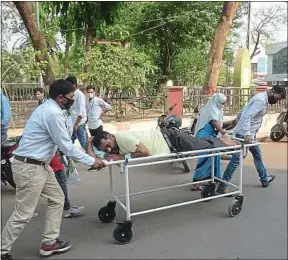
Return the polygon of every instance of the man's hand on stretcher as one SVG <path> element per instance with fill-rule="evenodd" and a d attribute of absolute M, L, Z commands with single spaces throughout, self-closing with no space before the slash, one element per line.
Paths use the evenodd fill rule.
<path fill-rule="evenodd" d="M 117 161 L 123 159 L 123 155 L 122 157 L 118 154 L 110 154 L 107 156 L 105 156 L 105 160 L 109 161 L 114 160 L 112 161 Z"/>
<path fill-rule="evenodd" d="M 252 139 L 251 136 L 247 135 L 244 137 L 244 142 L 248 144 L 252 143 Z"/>
<path fill-rule="evenodd" d="M 93 150 L 92 145 L 93 137 L 89 137 L 91 138 L 88 138 L 87 143 L 87 152 L 86 150 L 87 154 L 88 154 L 95 159 L 95 161 L 93 165 L 92 164 L 91 169 L 102 169 L 100 168 L 105 167 L 105 165 L 104 161 L 97 157 Z"/>
<path fill-rule="evenodd" d="M 230 139 L 227 135 L 225 135 L 221 137 L 220 140 L 225 144 L 228 146 L 235 146 L 239 145 L 239 142 L 235 140 Z"/>

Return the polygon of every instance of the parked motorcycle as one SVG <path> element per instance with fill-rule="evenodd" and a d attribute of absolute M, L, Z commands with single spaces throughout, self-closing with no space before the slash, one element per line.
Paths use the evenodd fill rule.
<path fill-rule="evenodd" d="M 158 118 L 157 123 L 157 127 L 160 127 L 160 129 L 169 128 L 173 128 L 179 130 L 177 131 L 185 132 L 185 128 L 184 130 L 180 128 L 182 124 L 182 122 L 181 118 L 175 115 L 171 115 L 171 113 L 176 105 L 177 105 L 177 103 L 172 106 L 162 115 Z M 183 165 L 186 173 L 191 172 L 191 170 L 190 166 L 187 161 L 181 161 L 181 162 Z"/>
<path fill-rule="evenodd" d="M 191 119 L 191 123 L 189 127 L 183 128 L 180 130 L 183 132 L 189 133 L 190 134 L 195 135 L 195 131 L 196 125 L 200 115 L 201 110 L 200 109 L 199 105 L 197 105 L 194 109 Z M 237 122 L 236 119 L 232 120 L 223 122 L 223 129 L 224 129 L 229 133 L 233 132 L 232 131 L 235 127 Z"/>
<path fill-rule="evenodd" d="M 16 149 L 21 138 L 21 135 L 17 137 L 8 139 L 4 141 L 1 145 L 1 180 L 6 186 L 8 182 L 13 188 L 16 188 L 16 185 L 14 181 L 13 176 L 11 164 L 13 159 L 13 151 L 16 150 Z"/>
<path fill-rule="evenodd" d="M 287 101 L 277 119 L 277 123 L 272 127 L 270 135 L 270 139 L 275 142 L 279 141 L 285 137 L 286 135 L 288 138 L 288 106 Z"/>
<path fill-rule="evenodd" d="M 200 112 L 199 111 L 199 107 L 198 105 L 194 108 L 193 113 L 191 119 L 191 124 L 187 127 L 181 128 L 181 130 L 182 132 L 194 135 L 195 131 L 196 124 L 198 120 Z"/>

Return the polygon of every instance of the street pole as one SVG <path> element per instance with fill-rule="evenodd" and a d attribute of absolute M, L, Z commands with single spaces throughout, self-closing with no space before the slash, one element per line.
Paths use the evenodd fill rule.
<path fill-rule="evenodd" d="M 248 23 L 247 38 L 246 45 L 249 52 L 250 52 L 251 46 L 251 34 L 250 29 L 251 31 L 250 27 L 251 21 L 251 2 L 249 2 L 248 9 Z"/>
<path fill-rule="evenodd" d="M 36 5 L 36 17 L 38 29 L 40 30 L 40 21 L 39 8 L 39 4 L 37 0 Z M 40 70 L 40 74 L 39 78 L 38 83 L 40 87 L 43 87 L 43 80 L 42 75 Z"/>

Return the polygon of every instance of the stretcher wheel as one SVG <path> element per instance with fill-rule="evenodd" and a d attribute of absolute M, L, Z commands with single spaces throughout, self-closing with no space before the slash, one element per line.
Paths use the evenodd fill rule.
<path fill-rule="evenodd" d="M 241 212 L 242 208 L 242 206 L 241 201 L 237 200 L 234 200 L 232 204 L 229 206 L 228 211 L 229 216 L 232 217 L 236 216 Z"/>
<path fill-rule="evenodd" d="M 207 185 L 202 189 L 201 194 L 201 198 L 205 198 L 213 196 L 215 196 L 215 184 L 209 184 L 211 185 Z"/>
<path fill-rule="evenodd" d="M 117 243 L 122 245 L 127 244 L 130 242 L 133 237 L 133 229 L 124 225 L 119 225 L 114 229 L 113 234 L 113 236 L 116 242 Z"/>
<path fill-rule="evenodd" d="M 102 207 L 98 212 L 98 216 L 99 220 L 103 223 L 110 223 L 115 219 L 116 215 L 115 209 L 116 205 L 116 202 L 114 201 L 109 201 L 106 206 Z"/>

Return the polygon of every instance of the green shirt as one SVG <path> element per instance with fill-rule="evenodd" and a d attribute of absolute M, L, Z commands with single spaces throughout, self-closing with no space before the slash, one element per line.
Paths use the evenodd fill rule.
<path fill-rule="evenodd" d="M 117 144 L 118 144 L 119 148 L 119 152 L 121 155 L 135 152 L 140 142 L 146 146 L 150 152 L 150 155 L 168 154 L 172 153 L 171 152 L 161 132 L 155 129 L 152 130 L 144 131 L 123 131 L 117 132 L 115 136 Z"/>

